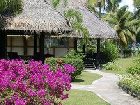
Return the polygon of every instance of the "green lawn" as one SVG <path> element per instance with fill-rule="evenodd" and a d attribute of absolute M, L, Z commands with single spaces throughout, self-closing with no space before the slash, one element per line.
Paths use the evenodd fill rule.
<path fill-rule="evenodd" d="M 65 101 L 62 103 L 65 105 L 111 105 L 109 104 L 103 100 L 93 93 L 92 92 L 77 90 L 71 90 L 70 93 L 69 98 Z"/>
<path fill-rule="evenodd" d="M 109 72 L 117 74 L 125 74 L 127 69 L 130 67 L 134 66 L 136 64 L 135 61 L 137 58 L 138 57 L 132 57 L 128 58 L 120 58 L 115 61 L 115 62 L 118 66 L 122 68 L 120 71 L 116 70 L 115 72 L 115 70 L 111 71 L 109 70 L 105 70 L 105 72 Z"/>
<path fill-rule="evenodd" d="M 72 83 L 82 85 L 88 85 L 92 84 L 92 82 L 96 80 L 101 78 L 102 76 L 97 74 L 91 73 L 84 71 L 83 71 L 81 75 L 72 82 Z"/>

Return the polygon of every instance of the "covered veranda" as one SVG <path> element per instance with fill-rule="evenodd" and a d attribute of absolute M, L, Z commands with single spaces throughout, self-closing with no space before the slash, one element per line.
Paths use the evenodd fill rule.
<path fill-rule="evenodd" d="M 83 25 L 88 28 L 87 29 L 89 33 L 89 38 L 97 40 L 96 41 L 96 53 L 92 54 L 88 54 L 85 58 L 85 63 L 90 64 L 91 64 L 91 68 L 92 66 L 95 60 L 95 63 L 96 61 L 98 68 L 99 66 L 100 60 L 101 58 L 102 60 L 101 55 L 102 57 L 100 49 L 101 43 L 102 40 L 113 39 L 118 39 L 117 32 L 112 28 L 111 27 L 109 24 L 101 19 L 100 16 L 99 16 L 93 12 L 89 11 L 87 7 L 87 0 L 76 0 L 78 1 L 73 0 L 69 0 L 67 5 L 63 10 L 66 11 L 64 10 L 74 9 L 78 11 L 82 14 L 83 18 Z M 73 35 L 70 37 L 75 37 L 75 40 L 77 40 L 80 38 L 83 38 L 83 35 Z M 86 44 L 83 47 L 83 52 L 85 52 Z M 99 9 L 101 13 L 101 9 L 99 7 Z M 60 9 L 60 13 L 62 10 L 62 9 Z M 76 44 L 77 41 L 75 41 Z M 62 4 L 63 6 L 63 3 Z"/>
<path fill-rule="evenodd" d="M 44 61 L 44 38 L 46 37 L 63 35 L 64 34 L 68 34 L 72 31 L 69 25 L 67 20 L 58 12 L 49 5 L 44 2 L 45 1 L 37 0 L 23 0 L 23 8 L 22 13 L 16 16 L 17 17 L 10 16 L 12 17 L 2 16 L 1 19 L 3 22 L 2 26 L 1 24 L 0 35 L 0 46 L 1 50 L 0 51 L 0 59 L 7 58 L 7 35 L 26 35 L 33 36 L 34 38 L 34 48 L 33 52 L 34 54 L 34 58 L 40 55 L 40 60 Z M 26 47 L 23 54 L 26 55 L 27 51 Z M 38 44 L 39 46 L 39 51 L 37 48 Z M 37 40 L 39 40 L 39 44 L 38 42 Z"/>

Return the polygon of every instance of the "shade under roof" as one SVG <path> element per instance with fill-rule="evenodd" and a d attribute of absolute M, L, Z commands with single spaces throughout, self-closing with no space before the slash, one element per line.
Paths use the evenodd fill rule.
<path fill-rule="evenodd" d="M 23 0 L 23 9 L 22 13 L 18 15 L 15 17 L 11 17 L 6 19 L 6 23 L 7 23 L 4 29 L 9 30 L 31 30 L 41 31 L 54 32 L 59 33 L 57 32 L 71 31 L 71 29 L 68 24 L 68 21 L 57 11 L 49 5 L 44 2 L 44 0 Z"/>

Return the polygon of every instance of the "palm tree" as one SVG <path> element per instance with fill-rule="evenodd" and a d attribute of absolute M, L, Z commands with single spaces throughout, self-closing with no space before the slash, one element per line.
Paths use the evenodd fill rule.
<path fill-rule="evenodd" d="M 133 0 L 135 8 L 140 8 L 140 1 L 138 0 Z"/>
<path fill-rule="evenodd" d="M 21 12 L 22 10 L 22 0 L 0 0 L 0 14 L 5 15 L 12 15 L 10 14 L 15 15 Z"/>
<path fill-rule="evenodd" d="M 94 8 L 98 7 L 98 2 L 101 2 L 101 6 L 107 11 L 114 11 L 118 8 L 119 4 L 122 0 L 88 0 L 87 4 L 89 9 L 95 11 L 96 9 Z"/>
<path fill-rule="evenodd" d="M 134 42 L 136 40 L 135 37 L 136 34 L 135 31 L 140 22 L 140 20 L 134 18 L 134 14 L 128 11 L 127 10 L 127 6 L 123 6 L 125 7 L 122 7 L 115 12 L 111 12 L 107 13 L 105 17 L 103 18 L 107 21 L 112 25 L 117 32 L 119 38 L 122 45 L 124 46 L 128 45 L 129 42 Z"/>
<path fill-rule="evenodd" d="M 133 27 L 135 31 L 134 31 L 136 35 L 136 38 L 137 42 L 140 42 L 140 22 L 139 25 L 138 25 L 134 27 Z M 134 12 L 134 18 L 140 20 L 140 8 L 136 8 L 138 9 Z"/>
<path fill-rule="evenodd" d="M 69 9 L 68 11 L 65 11 L 64 15 L 69 21 L 74 31 L 78 34 L 83 36 L 84 38 L 83 39 L 84 43 L 89 43 L 88 37 L 89 39 L 89 33 L 86 27 L 82 24 L 83 20 L 83 17 L 81 13 L 80 12 L 73 9 Z"/>
<path fill-rule="evenodd" d="M 15 15 L 20 13 L 22 10 L 22 0 L 0 0 L 0 28 L 4 27 L 5 25 L 5 18 L 2 17 L 4 16 L 15 16 Z"/>
<path fill-rule="evenodd" d="M 64 5 L 68 4 L 67 3 L 67 0 L 52 0 L 53 7 L 55 8 L 59 5 L 61 1 L 64 1 Z"/>

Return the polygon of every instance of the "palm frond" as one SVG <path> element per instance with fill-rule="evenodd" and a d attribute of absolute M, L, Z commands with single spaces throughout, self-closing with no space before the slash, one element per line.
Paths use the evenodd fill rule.
<path fill-rule="evenodd" d="M 7 4 L 7 0 L 0 0 L 0 13 L 2 13 L 6 8 Z"/>
<path fill-rule="evenodd" d="M 140 20 L 134 19 L 133 20 L 126 23 L 126 26 L 130 27 L 131 26 L 139 25 L 140 24 Z"/>
<path fill-rule="evenodd" d="M 118 34 L 118 38 L 119 37 L 121 42 L 126 46 L 127 44 L 127 39 L 125 34 L 124 31 L 122 31 Z"/>
<path fill-rule="evenodd" d="M 60 0 L 52 0 L 53 7 L 56 8 L 60 2 Z"/>
<path fill-rule="evenodd" d="M 69 10 L 64 12 L 64 16 L 68 19 L 74 21 L 72 22 L 77 22 L 81 23 L 83 21 L 83 17 L 81 13 L 80 12 L 73 9 L 69 9 Z"/>
<path fill-rule="evenodd" d="M 121 7 L 119 10 L 118 8 L 117 15 L 117 16 L 118 21 L 121 17 L 122 19 L 122 17 L 125 13 L 128 7 L 129 6 L 125 6 Z"/>
<path fill-rule="evenodd" d="M 126 34 L 128 38 L 133 42 L 137 41 L 136 40 L 136 38 L 134 34 L 132 34 L 134 33 L 129 30 L 125 30 L 125 36 Z"/>

